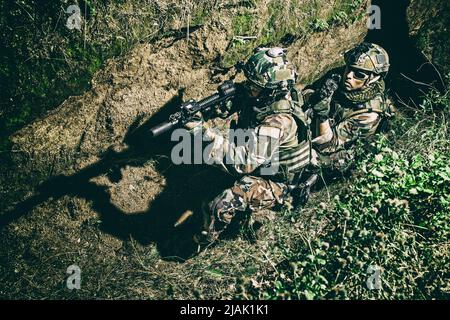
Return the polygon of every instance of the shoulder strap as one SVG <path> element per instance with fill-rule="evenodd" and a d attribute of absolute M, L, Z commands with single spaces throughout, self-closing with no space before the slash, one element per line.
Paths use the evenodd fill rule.
<path fill-rule="evenodd" d="M 372 104 L 364 108 L 360 109 L 354 111 L 344 115 L 341 121 L 347 120 L 347 119 L 363 113 L 368 113 L 375 112 L 381 115 L 381 116 L 385 118 L 389 118 L 392 116 L 388 105 L 387 98 L 385 94 L 381 94 L 377 96 L 382 99 L 380 100 L 382 101 L 378 100 L 380 104 L 375 104 L 375 106 L 372 106 Z"/>
<path fill-rule="evenodd" d="M 347 120 L 347 119 L 360 114 L 365 113 L 375 112 L 379 114 L 384 115 L 385 113 L 385 111 L 377 108 L 363 108 L 349 113 L 344 116 L 341 121 Z"/>

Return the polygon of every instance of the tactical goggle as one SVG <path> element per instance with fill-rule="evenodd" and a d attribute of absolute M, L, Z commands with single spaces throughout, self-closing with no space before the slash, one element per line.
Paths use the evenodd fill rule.
<path fill-rule="evenodd" d="M 353 72 L 353 75 L 355 79 L 359 80 L 363 80 L 367 79 L 370 75 L 370 74 L 361 70 L 354 68 L 347 68 L 347 72 L 345 73 Z"/>

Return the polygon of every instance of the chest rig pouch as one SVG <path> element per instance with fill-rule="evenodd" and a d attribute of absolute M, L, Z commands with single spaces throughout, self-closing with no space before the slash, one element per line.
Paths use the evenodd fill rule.
<path fill-rule="evenodd" d="M 261 108 L 254 107 L 255 117 L 259 123 L 268 116 L 275 114 L 290 114 L 295 121 L 297 126 L 297 132 L 292 134 L 288 133 L 287 137 L 280 146 L 275 158 L 270 161 L 271 165 L 277 164 L 278 172 L 272 179 L 281 181 L 290 184 L 296 183 L 302 173 L 305 166 L 309 164 L 311 157 L 311 143 L 310 120 L 302 109 L 302 103 L 295 89 L 290 92 L 290 97 L 284 93 L 282 97 L 278 99 L 274 99 L 263 105 Z"/>

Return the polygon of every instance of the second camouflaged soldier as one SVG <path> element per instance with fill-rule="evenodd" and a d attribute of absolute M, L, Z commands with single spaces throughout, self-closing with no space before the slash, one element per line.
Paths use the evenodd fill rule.
<path fill-rule="evenodd" d="M 211 161 L 224 170 L 240 177 L 232 187 L 224 191 L 210 202 L 203 206 L 203 231 L 193 238 L 202 247 L 214 242 L 236 216 L 282 204 L 289 193 L 289 185 L 294 184 L 310 161 L 311 155 L 310 142 L 307 138 L 306 118 L 302 110 L 294 86 L 297 76 L 292 64 L 287 61 L 284 50 L 280 48 L 260 48 L 247 62 L 243 69 L 247 80 L 233 102 L 239 114 L 238 128 L 248 137 L 237 144 L 235 139 L 208 128 L 202 128 L 204 136 L 213 142 L 211 148 L 208 152 Z M 188 128 L 199 129 L 195 125 L 189 124 Z M 235 135 L 239 135 L 236 130 Z"/>
<path fill-rule="evenodd" d="M 327 174 L 334 174 L 348 170 L 353 162 L 355 142 L 359 139 L 366 139 L 380 131 L 387 121 L 393 114 L 393 107 L 386 94 L 384 79 L 389 69 L 389 57 L 386 51 L 378 45 L 369 43 L 362 43 L 353 49 L 345 53 L 345 60 L 346 64 L 342 79 L 340 74 L 333 74 L 325 80 L 321 86 L 315 90 L 307 89 L 303 91 L 305 98 L 309 96 L 309 104 L 314 111 L 314 116 L 318 125 L 318 133 L 313 141 L 313 164 Z"/>

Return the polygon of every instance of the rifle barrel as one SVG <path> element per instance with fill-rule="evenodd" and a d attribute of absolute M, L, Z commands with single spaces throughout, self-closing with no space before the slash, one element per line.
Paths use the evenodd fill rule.
<path fill-rule="evenodd" d="M 151 137 L 155 137 L 160 135 L 170 130 L 174 127 L 174 124 L 171 122 L 164 122 L 158 125 L 157 125 L 150 129 Z"/>
<path fill-rule="evenodd" d="M 183 116 L 188 118 L 188 117 L 195 114 L 199 111 L 207 111 L 210 107 L 215 106 L 233 97 L 236 90 L 234 84 L 230 81 L 226 81 L 218 88 L 218 92 L 197 102 L 187 103 L 186 102 L 184 111 L 188 111 L 188 115 Z M 177 121 L 167 121 L 155 126 L 150 129 L 151 136 L 154 137 L 158 136 L 172 129 L 181 122 L 188 120 L 183 118 L 180 121 L 179 117 Z M 183 109 L 181 112 L 183 113 Z"/>

